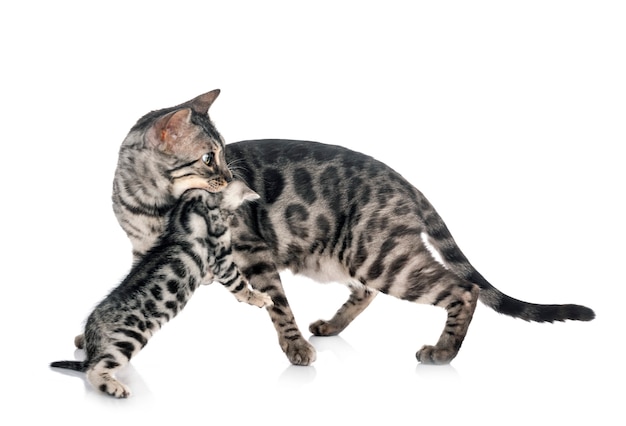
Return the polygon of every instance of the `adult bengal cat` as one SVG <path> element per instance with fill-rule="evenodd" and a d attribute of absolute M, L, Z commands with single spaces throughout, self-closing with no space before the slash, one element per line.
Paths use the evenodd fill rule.
<path fill-rule="evenodd" d="M 113 191 L 113 205 L 117 218 L 131 240 L 135 257 L 141 257 L 154 243 L 162 231 L 175 196 L 177 182 L 187 179 L 203 179 L 209 182 L 241 179 L 262 197 L 259 202 L 241 207 L 231 225 L 235 260 L 253 287 L 271 296 L 274 306 L 268 310 L 277 331 L 280 345 L 293 364 L 307 365 L 315 360 L 315 350 L 303 337 L 297 326 L 281 284 L 279 271 L 289 269 L 322 282 L 340 282 L 351 286 L 351 296 L 331 319 L 314 322 L 308 329 L 317 336 L 337 335 L 381 292 L 411 301 L 439 306 L 447 310 L 447 321 L 438 343 L 424 346 L 415 354 L 421 363 L 449 363 L 457 354 L 465 336 L 478 300 L 500 313 L 530 321 L 592 320 L 595 315 L 591 309 L 577 305 L 543 305 L 524 302 L 507 296 L 494 287 L 472 266 L 456 244 L 444 222 L 423 194 L 391 168 L 369 156 L 340 147 L 313 142 L 286 140 L 259 140 L 226 144 L 209 118 L 207 111 L 220 92 L 214 90 L 177 106 L 152 112 L 141 118 L 131 130 L 121 146 Z M 208 152 L 213 153 L 211 167 L 207 168 L 201 157 Z M 429 248 L 439 254 L 439 262 Z"/>

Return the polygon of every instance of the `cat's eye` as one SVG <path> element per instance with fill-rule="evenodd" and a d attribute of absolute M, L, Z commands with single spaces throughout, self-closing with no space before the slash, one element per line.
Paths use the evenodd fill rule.
<path fill-rule="evenodd" d="M 212 162 L 214 157 L 213 153 L 205 153 L 201 158 L 202 162 L 206 164 L 207 165 L 211 165 Z"/>

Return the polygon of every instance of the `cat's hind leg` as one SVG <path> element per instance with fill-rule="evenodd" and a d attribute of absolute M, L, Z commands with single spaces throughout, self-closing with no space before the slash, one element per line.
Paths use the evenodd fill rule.
<path fill-rule="evenodd" d="M 310 324 L 309 328 L 310 332 L 317 336 L 332 336 L 341 333 L 371 302 L 378 293 L 378 292 L 359 283 L 351 286 L 351 293 L 349 298 L 340 308 L 330 320 L 326 321 L 321 319 Z"/>
<path fill-rule="evenodd" d="M 446 364 L 455 358 L 467 333 L 478 300 L 479 288 L 476 284 L 461 281 L 458 285 L 451 289 L 443 290 L 437 295 L 433 304 L 445 308 L 447 312 L 447 320 L 443 331 L 435 346 L 425 345 L 416 353 L 416 357 L 419 362 L 426 364 Z"/>
<path fill-rule="evenodd" d="M 387 268 L 387 273 L 381 273 L 378 279 L 366 284 L 382 292 L 405 300 L 422 304 L 429 304 L 446 309 L 447 313 L 446 325 L 436 345 L 425 345 L 416 354 L 418 361 L 427 364 L 446 364 L 456 357 L 468 330 L 478 300 L 479 290 L 478 286 L 462 279 L 447 269 L 429 254 L 425 247 L 418 240 L 416 244 L 412 244 L 413 253 L 399 257 L 402 261 L 393 261 L 390 265 L 396 264 L 401 266 Z"/>

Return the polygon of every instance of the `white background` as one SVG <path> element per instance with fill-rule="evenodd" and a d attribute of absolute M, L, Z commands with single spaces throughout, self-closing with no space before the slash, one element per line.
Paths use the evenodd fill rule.
<path fill-rule="evenodd" d="M 189 424 L 419 424 L 429 420 L 448 425 L 464 420 L 490 424 L 617 424 L 623 420 L 623 391 L 624 217 L 624 143 L 626 139 L 626 19 L 623 2 L 589 1 L 289 2 L 188 1 L 164 2 L 5 2 L 0 6 L 1 80 L 2 271 L 0 424 L 32 424 L 36 418 L 51 424 L 128 424 L 132 421 Z M 580 303 L 594 308 L 598 318 L 590 323 L 532 324 L 502 316 L 480 304 L 459 357 L 448 367 L 418 366 L 413 354 L 425 343 L 435 343 L 445 323 L 444 311 L 381 296 L 339 337 L 309 340 L 318 350 L 318 361 L 311 367 L 291 367 L 280 349 L 271 322 L 263 311 L 238 303 L 218 285 L 201 288 L 184 311 L 153 338 L 122 375 L 135 394 L 121 402 L 92 391 L 81 374 L 67 375 L 48 369 L 49 361 L 75 358 L 72 341 L 92 307 L 125 275 L 130 265 L 130 244 L 112 216 L 110 194 L 118 147 L 133 123 L 147 111 L 174 105 L 214 88 L 223 89 L 210 114 L 227 141 L 268 137 L 306 139 L 342 145 L 374 156 L 395 168 L 429 197 L 474 265 L 497 287 L 515 297 L 539 303 Z M 333 284 L 323 286 L 285 273 L 284 284 L 298 323 L 307 339 L 309 322 L 330 317 L 347 296 L 347 289 Z"/>

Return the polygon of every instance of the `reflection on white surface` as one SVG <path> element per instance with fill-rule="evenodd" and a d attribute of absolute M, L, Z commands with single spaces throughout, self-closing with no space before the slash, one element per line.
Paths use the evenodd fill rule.
<path fill-rule="evenodd" d="M 460 375 L 454 367 L 453 364 L 443 365 L 430 365 L 422 364 L 418 363 L 415 368 L 415 372 L 418 378 L 422 379 L 431 380 L 436 380 L 441 378 L 452 379 L 459 379 Z"/>
<path fill-rule="evenodd" d="M 317 374 L 316 375 L 316 370 L 314 365 L 306 366 L 300 366 L 290 365 L 282 372 L 278 378 L 278 383 L 282 385 L 288 385 L 291 387 L 297 386 L 301 386 L 313 383 Z"/>
<path fill-rule="evenodd" d="M 329 336 L 325 337 L 317 336 L 312 336 L 307 340 L 314 346 L 318 353 L 328 352 L 332 354 L 339 362 L 344 363 L 357 355 L 356 351 L 342 336 L 338 335 L 339 336 Z"/>

